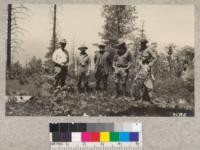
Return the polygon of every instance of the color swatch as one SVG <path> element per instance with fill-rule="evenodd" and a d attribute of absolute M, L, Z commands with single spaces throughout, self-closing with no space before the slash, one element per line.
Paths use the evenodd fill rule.
<path fill-rule="evenodd" d="M 50 136 L 51 142 L 106 142 L 138 142 L 142 139 L 140 139 L 141 130 L 141 124 L 135 123 L 107 123 L 56 123 L 54 124 L 50 124 L 49 127 Z"/>

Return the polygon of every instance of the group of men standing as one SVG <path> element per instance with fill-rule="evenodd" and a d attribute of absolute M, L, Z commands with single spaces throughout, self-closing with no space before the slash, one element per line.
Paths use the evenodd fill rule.
<path fill-rule="evenodd" d="M 95 53 L 94 60 L 93 59 L 95 65 L 94 69 L 94 73 L 96 81 L 96 85 L 95 89 L 97 95 L 101 89 L 105 95 L 107 93 L 108 83 L 108 78 L 110 74 L 110 68 L 114 69 L 115 94 L 112 98 L 116 98 L 121 95 L 126 97 L 127 91 L 127 80 L 129 75 L 129 71 L 133 64 L 133 58 L 131 52 L 127 49 L 126 42 L 120 41 L 115 47 L 114 57 L 112 57 L 109 49 L 103 44 L 98 45 L 99 50 Z M 139 55 L 136 66 L 137 70 L 136 76 L 130 90 L 132 94 L 132 96 L 138 99 L 142 98 L 145 99 L 150 99 L 151 95 L 151 92 L 153 88 L 153 82 L 154 78 L 152 72 L 152 67 L 156 61 L 157 57 L 152 50 L 152 48 L 156 49 L 156 45 L 157 44 L 153 43 L 149 45 L 147 40 L 143 39 L 141 42 L 140 54 Z M 75 72 L 78 77 L 77 85 L 79 93 L 84 92 L 88 92 L 89 88 L 89 78 L 91 71 L 91 63 L 92 61 L 90 57 L 87 52 L 88 47 L 82 44 L 78 49 L 80 52 L 76 58 L 76 65 Z M 64 86 L 68 70 L 69 56 L 68 52 L 65 48 L 67 43 L 65 39 L 60 41 L 60 48 L 56 50 L 53 54 L 52 60 L 55 64 L 55 86 Z M 100 88 L 101 83 L 104 88 Z"/>

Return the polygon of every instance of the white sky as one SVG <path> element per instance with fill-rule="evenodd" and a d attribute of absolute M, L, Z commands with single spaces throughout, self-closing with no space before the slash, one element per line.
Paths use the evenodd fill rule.
<path fill-rule="evenodd" d="M 162 46 L 169 43 L 174 43 L 181 46 L 185 45 L 189 45 L 194 46 L 194 7 L 191 5 L 136 5 L 138 12 L 139 18 L 138 23 L 140 24 L 143 19 L 145 22 L 145 31 L 148 38 Z M 59 33 L 59 38 L 66 38 L 69 43 L 66 48 L 71 50 L 73 39 L 75 43 L 76 52 L 78 46 L 83 43 L 89 47 L 88 52 L 92 57 L 97 47 L 92 46 L 92 43 L 98 43 L 102 41 L 97 33 L 103 31 L 102 27 L 104 23 L 104 19 L 101 15 L 102 5 L 70 4 L 72 5 L 58 5 L 58 15 Z M 15 55 L 14 59 L 19 59 L 23 63 L 28 59 L 33 56 L 39 57 L 43 59 L 48 50 L 47 48 L 49 45 L 49 41 L 51 37 L 51 30 L 52 26 L 50 16 L 50 5 L 42 4 L 34 4 L 30 5 L 26 5 L 30 11 L 30 17 L 26 20 L 21 23 L 21 27 L 25 28 L 27 31 L 24 36 L 22 46 L 25 50 Z"/>

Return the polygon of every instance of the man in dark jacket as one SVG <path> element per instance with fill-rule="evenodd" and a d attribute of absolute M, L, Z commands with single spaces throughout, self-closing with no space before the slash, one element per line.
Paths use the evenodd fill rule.
<path fill-rule="evenodd" d="M 132 65 L 133 60 L 131 52 L 127 50 L 126 43 L 122 41 L 123 42 L 119 42 L 119 44 L 117 46 L 117 51 L 114 57 L 113 62 L 114 74 L 114 78 L 116 86 L 116 92 L 114 97 L 113 95 L 113 98 L 117 98 L 119 96 L 120 90 L 120 85 L 122 86 L 122 90 L 124 98 L 126 97 L 126 85 L 128 77 L 129 71 L 129 70 Z"/>
<path fill-rule="evenodd" d="M 140 99 L 149 101 L 151 102 L 153 93 L 154 83 L 153 85 L 155 78 L 154 80 L 154 76 L 152 72 L 152 68 L 156 62 L 158 57 L 156 51 L 155 52 L 156 46 L 155 42 L 150 45 L 148 45 L 148 40 L 144 39 L 142 39 L 141 43 L 141 47 L 138 60 L 137 61 L 137 72 L 133 86 L 133 90 L 134 96 L 136 99 Z"/>
<path fill-rule="evenodd" d="M 96 80 L 96 88 L 97 94 L 100 89 L 100 85 L 102 81 L 103 84 L 103 90 L 106 91 L 107 89 L 107 85 L 109 73 L 109 68 L 111 64 L 109 57 L 109 52 L 105 50 L 105 45 L 101 44 L 99 46 L 99 51 L 96 52 L 94 59 L 95 67 L 94 71 Z"/>

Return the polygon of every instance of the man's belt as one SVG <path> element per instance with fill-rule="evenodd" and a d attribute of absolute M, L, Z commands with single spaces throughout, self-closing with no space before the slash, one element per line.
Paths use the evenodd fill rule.
<path fill-rule="evenodd" d="M 55 63 L 55 66 L 58 67 L 66 67 L 68 65 L 65 65 L 63 66 L 57 63 Z"/>
<path fill-rule="evenodd" d="M 117 65 L 117 67 L 122 68 L 127 68 L 129 66 Z"/>

